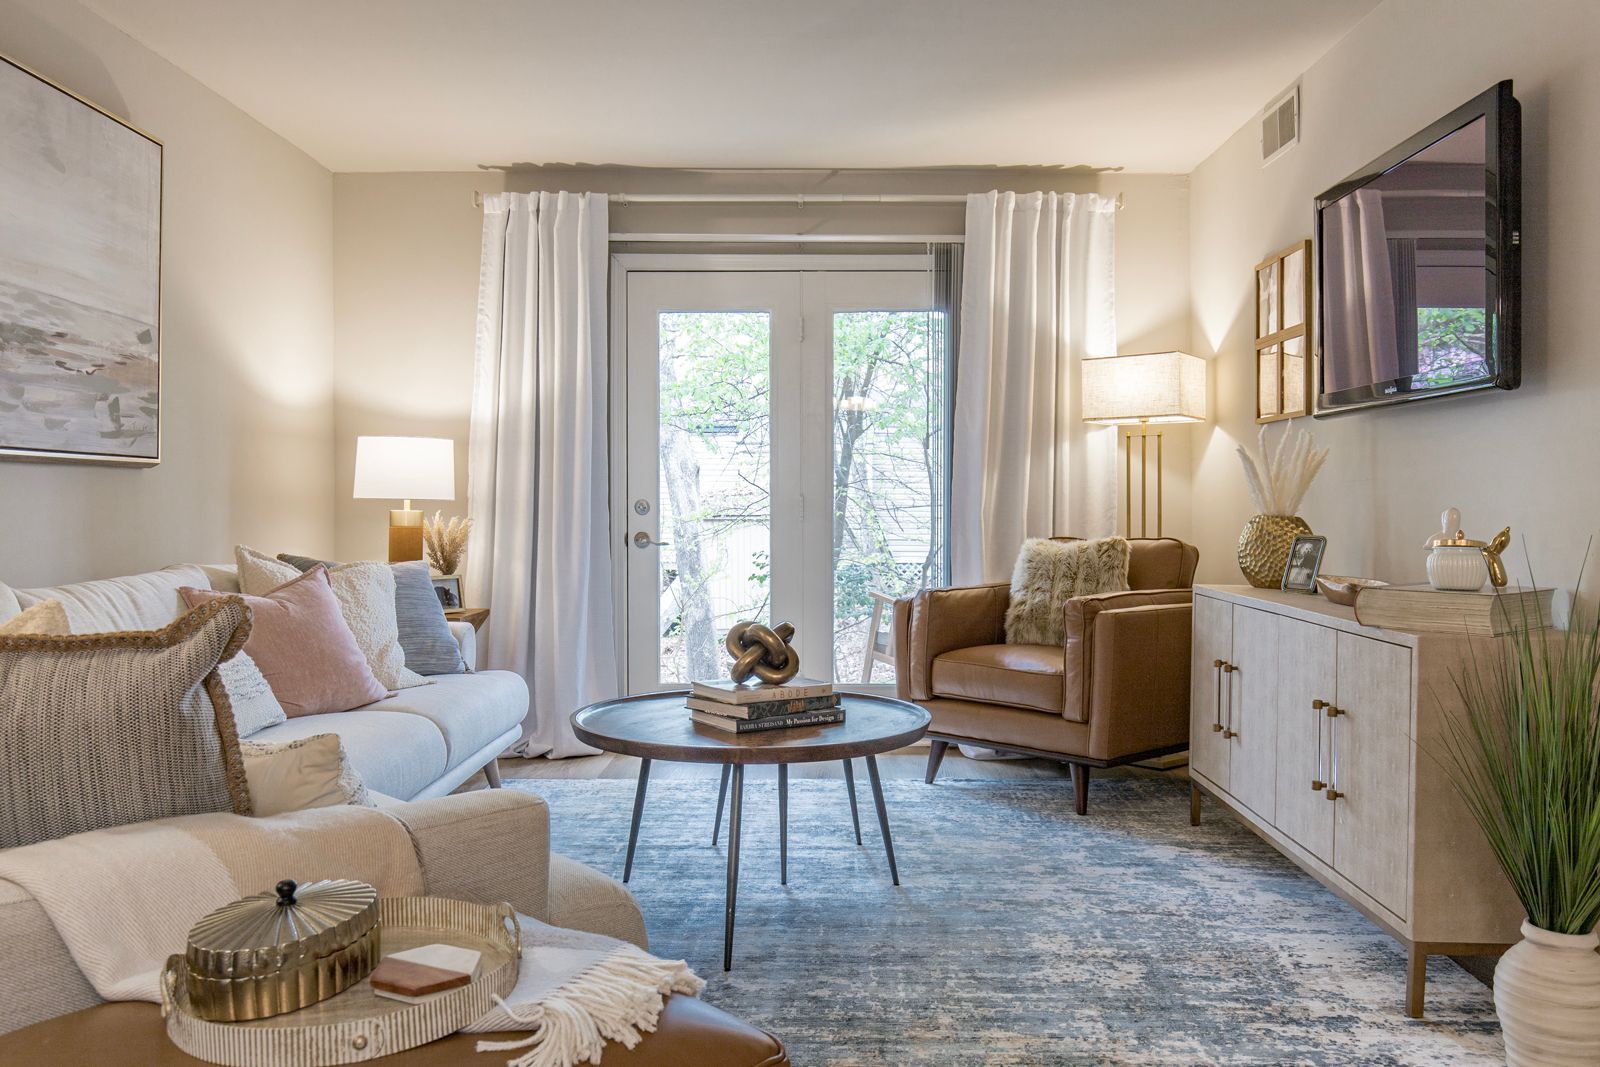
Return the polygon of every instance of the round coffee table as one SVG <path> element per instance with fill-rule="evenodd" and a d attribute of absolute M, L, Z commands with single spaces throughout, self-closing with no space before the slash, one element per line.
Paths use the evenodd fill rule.
<path fill-rule="evenodd" d="M 777 764 L 779 777 L 780 877 L 787 884 L 787 789 L 789 764 L 841 760 L 844 766 L 857 844 L 861 842 L 851 759 L 864 756 L 893 883 L 900 884 L 875 754 L 908 746 L 923 737 L 932 717 L 917 705 L 890 698 L 841 693 L 844 723 L 737 734 L 695 723 L 685 706 L 686 691 L 602 701 L 575 712 L 570 720 L 578 740 L 602 750 L 640 757 L 641 761 L 622 881 L 629 881 L 645 800 L 649 771 L 653 760 L 722 764 L 723 770 L 712 841 L 716 841 L 731 775 L 732 789 L 729 822 L 723 969 L 731 969 L 738 878 L 744 766 L 755 764 Z"/>

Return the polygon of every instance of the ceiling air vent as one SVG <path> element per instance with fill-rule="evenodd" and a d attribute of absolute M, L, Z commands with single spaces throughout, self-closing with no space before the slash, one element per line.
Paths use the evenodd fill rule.
<path fill-rule="evenodd" d="M 1300 131 L 1300 88 L 1297 84 L 1266 107 L 1261 114 L 1261 157 L 1263 166 L 1272 162 L 1298 143 Z"/>

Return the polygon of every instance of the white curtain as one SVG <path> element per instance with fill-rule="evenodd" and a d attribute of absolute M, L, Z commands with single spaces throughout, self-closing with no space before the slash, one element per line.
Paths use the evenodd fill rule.
<path fill-rule="evenodd" d="M 617 679 L 609 544 L 606 287 L 608 252 L 607 196 L 563 193 L 498 194 L 485 197 L 469 466 L 469 511 L 473 524 L 466 574 L 467 600 L 492 608 L 484 639 L 488 666 L 518 672 L 528 681 L 532 698 L 522 737 L 511 749 L 516 755 L 563 757 L 595 752 L 575 739 L 568 722 L 571 712 L 588 703 L 616 695 Z"/>
<path fill-rule="evenodd" d="M 1344 351 L 1323 363 L 1327 390 L 1336 391 L 1389 381 L 1402 375 L 1402 364 L 1398 344 L 1398 316 L 1382 193 L 1376 189 L 1361 189 L 1335 203 L 1327 215 L 1324 245 L 1326 260 L 1324 271 L 1330 296 L 1323 310 Z"/>
<path fill-rule="evenodd" d="M 1114 428 L 1085 425 L 1081 417 L 1080 363 L 1083 359 L 1116 354 L 1113 240 L 1115 201 L 1095 194 L 989 193 L 968 196 L 964 269 L 952 436 L 951 537 L 952 582 L 961 585 L 1008 580 L 1023 539 L 1051 535 L 1107 536 L 1116 528 L 1116 434 Z"/>

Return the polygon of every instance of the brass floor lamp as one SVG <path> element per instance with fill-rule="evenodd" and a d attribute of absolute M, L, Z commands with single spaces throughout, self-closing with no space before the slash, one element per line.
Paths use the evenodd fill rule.
<path fill-rule="evenodd" d="M 1207 361 L 1185 353 L 1174 351 L 1083 360 L 1082 367 L 1082 411 L 1085 422 L 1129 427 L 1123 435 L 1126 514 L 1126 536 L 1133 537 L 1133 481 L 1135 440 L 1139 450 L 1139 537 L 1149 536 L 1148 509 L 1149 454 L 1151 438 L 1155 443 L 1156 522 L 1155 537 L 1163 536 L 1163 440 L 1160 425 L 1202 422 L 1206 420 Z"/>

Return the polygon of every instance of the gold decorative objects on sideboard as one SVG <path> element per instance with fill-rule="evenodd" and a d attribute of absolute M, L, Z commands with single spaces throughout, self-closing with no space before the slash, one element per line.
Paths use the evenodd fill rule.
<path fill-rule="evenodd" d="M 1315 448 L 1314 438 L 1307 432 L 1286 426 L 1276 445 L 1269 449 L 1267 427 L 1261 427 L 1255 452 L 1241 445 L 1236 449 L 1244 470 L 1251 498 L 1258 512 L 1245 525 L 1238 544 L 1237 561 L 1243 575 L 1255 588 L 1278 588 L 1283 580 L 1290 552 L 1297 537 L 1314 532 L 1296 513 L 1308 489 L 1329 453 Z"/>
<path fill-rule="evenodd" d="M 1255 353 L 1257 381 L 1256 422 L 1265 423 L 1310 413 L 1311 383 L 1308 332 L 1311 302 L 1310 240 L 1303 240 L 1269 257 L 1255 267 L 1256 310 Z"/>
<path fill-rule="evenodd" d="M 1295 594 L 1233 586 L 1196 586 L 1192 614 L 1191 741 L 1192 821 L 1199 819 L 1201 793 L 1212 795 L 1268 842 L 1405 946 L 1408 952 L 1406 1011 L 1415 1018 L 1422 1015 L 1427 955 L 1498 954 L 1519 937 L 1523 910 L 1447 771 L 1443 755 L 1451 717 L 1462 714 L 1453 677 L 1464 665 L 1494 657 L 1493 639 L 1382 630 L 1357 624 L 1352 609 Z"/>

